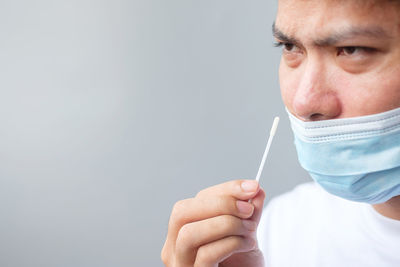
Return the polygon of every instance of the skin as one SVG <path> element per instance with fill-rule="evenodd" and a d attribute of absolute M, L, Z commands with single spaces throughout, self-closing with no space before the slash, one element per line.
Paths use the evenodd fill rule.
<path fill-rule="evenodd" d="M 301 120 L 310 121 L 344 118 L 374 114 L 400 107 L 400 1 L 373 0 L 280 0 L 277 17 L 274 27 L 276 42 L 282 46 L 282 57 L 279 70 L 282 98 L 289 111 Z M 167 267 L 199 266 L 204 267 L 242 266 L 257 267 L 263 266 L 263 257 L 256 242 L 256 231 L 262 211 L 265 194 L 255 181 L 238 180 L 218 185 L 202 190 L 193 198 L 179 201 L 175 205 L 171 214 L 166 241 L 162 250 L 161 257 Z M 400 220 L 400 197 L 395 197 L 385 203 L 374 205 L 375 209 L 384 216 Z"/>
<path fill-rule="evenodd" d="M 374 114 L 400 107 L 400 1 L 334 0 L 280 0 L 277 19 L 274 26 L 274 35 L 277 43 L 282 45 L 282 55 L 279 72 L 282 98 L 289 111 L 303 121 L 312 121 L 353 117 Z M 400 220 L 400 196 L 381 204 L 374 205 L 375 210 L 385 216 L 393 219 Z"/>
<path fill-rule="evenodd" d="M 237 180 L 214 186 L 200 191 L 194 198 L 182 200 L 176 203 L 171 214 L 166 241 L 162 250 L 161 258 L 166 266 L 170 267 L 197 266 L 201 267 L 222 266 L 263 266 L 263 257 L 257 246 L 256 237 L 256 230 L 262 211 L 265 194 L 256 181 Z M 247 201 L 251 199 L 251 204 Z"/>

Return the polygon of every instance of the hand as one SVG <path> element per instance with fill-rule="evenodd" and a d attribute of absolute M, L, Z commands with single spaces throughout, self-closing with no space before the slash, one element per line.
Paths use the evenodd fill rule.
<path fill-rule="evenodd" d="M 225 183 L 202 190 L 194 198 L 178 201 L 173 208 L 169 222 L 167 238 L 160 256 L 167 267 L 213 267 L 222 266 L 237 267 L 241 266 L 252 267 L 263 267 L 263 257 L 257 245 L 256 236 L 256 230 L 261 216 L 265 194 L 256 181 L 252 180 L 239 180 Z"/>

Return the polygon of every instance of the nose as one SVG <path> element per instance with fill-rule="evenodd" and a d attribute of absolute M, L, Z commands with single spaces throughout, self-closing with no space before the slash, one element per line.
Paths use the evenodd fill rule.
<path fill-rule="evenodd" d="M 333 119 L 339 116 L 341 112 L 341 103 L 336 91 L 334 82 L 322 64 L 308 62 L 304 67 L 300 80 L 294 94 L 292 101 L 292 112 L 299 118 L 305 121 L 311 121 Z"/>

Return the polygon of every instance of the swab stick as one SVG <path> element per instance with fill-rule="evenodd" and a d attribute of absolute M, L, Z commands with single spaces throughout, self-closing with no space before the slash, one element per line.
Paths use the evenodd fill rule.
<path fill-rule="evenodd" d="M 269 137 L 265 151 L 263 155 L 263 157 L 256 177 L 256 181 L 259 182 L 260 177 L 265 164 L 266 159 L 269 152 L 270 147 L 274 136 L 276 132 L 279 122 L 279 117 L 275 117 L 271 128 Z"/>

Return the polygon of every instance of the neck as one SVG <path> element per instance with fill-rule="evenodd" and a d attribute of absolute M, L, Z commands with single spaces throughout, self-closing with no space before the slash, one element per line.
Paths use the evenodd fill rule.
<path fill-rule="evenodd" d="M 399 220 L 400 222 L 400 196 L 396 196 L 388 201 L 380 204 L 377 204 L 373 205 L 374 209 L 378 212 L 384 216 L 395 220 Z"/>

